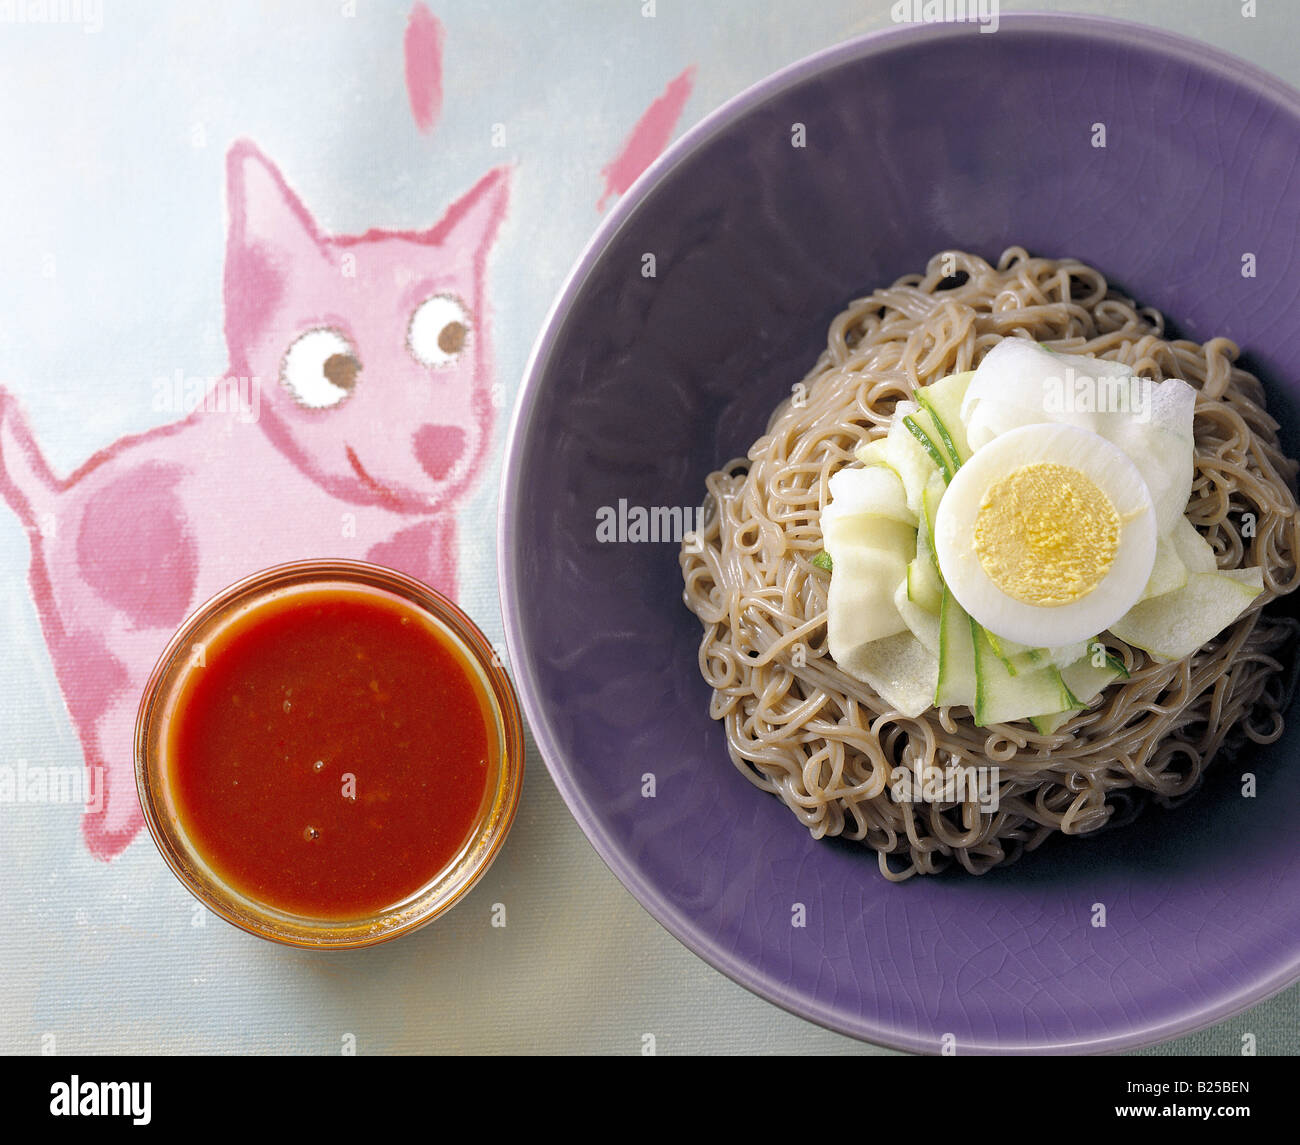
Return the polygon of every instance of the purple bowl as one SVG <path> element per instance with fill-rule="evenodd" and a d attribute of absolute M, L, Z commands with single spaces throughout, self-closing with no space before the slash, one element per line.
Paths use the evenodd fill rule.
<path fill-rule="evenodd" d="M 570 274 L 534 348 L 509 436 L 501 501 L 500 568 L 508 645 L 525 713 L 558 788 L 601 857 L 667 930 L 720 971 L 774 1003 L 836 1031 L 909 1051 L 939 1052 L 950 1034 L 957 1052 L 1114 1052 L 1158 1042 L 1225 1019 L 1300 979 L 1300 770 L 1294 766 L 1300 719 L 1275 743 L 1215 772 L 1191 802 L 1100 838 L 1052 844 L 991 875 L 885 882 L 866 848 L 811 838 L 781 802 L 755 788 L 732 766 L 696 665 L 700 626 L 684 606 L 674 543 L 601 543 L 595 523 L 602 506 L 698 506 L 706 473 L 746 449 L 822 347 L 827 325 L 848 299 L 922 268 L 935 251 L 958 246 L 992 259 L 1008 245 L 1089 262 L 1192 338 L 1226 335 L 1242 345 L 1287 430 L 1296 425 L 1300 372 L 1300 96 L 1270 76 L 1204 45 L 1136 25 L 1092 18 L 1006 15 L 994 36 L 954 24 L 888 30 L 829 49 L 767 79 L 712 114 L 669 149 L 612 211 Z M 1257 775 L 1258 797 L 1240 797 L 1242 771 Z M 805 124 L 806 148 L 791 146 L 793 124 Z M 1106 124 L 1106 148 L 1092 146 L 1095 123 Z M 1242 277 L 1245 254 L 1256 255 L 1257 277 Z M 1107 926 L 1092 926 L 1095 903 L 1106 905 Z M 654 254 L 656 277 L 643 277 L 643 255 Z M 807 925 L 791 925 L 799 902 Z"/>

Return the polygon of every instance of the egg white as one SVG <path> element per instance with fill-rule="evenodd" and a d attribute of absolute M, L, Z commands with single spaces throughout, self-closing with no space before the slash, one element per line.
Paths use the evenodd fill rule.
<path fill-rule="evenodd" d="M 1143 476 L 1122 448 L 1089 429 L 1061 423 L 1039 423 L 1006 430 L 984 444 L 958 469 L 940 502 L 935 519 L 935 551 L 944 580 L 963 609 L 994 635 L 1034 647 L 1059 646 L 1095 637 L 1130 610 L 1144 591 L 1155 561 L 1158 529 L 1154 503 Z M 1043 606 L 1022 601 L 1004 592 L 986 572 L 974 548 L 974 530 L 985 494 L 993 484 L 1023 466 L 1040 462 L 1060 464 L 1083 472 L 1109 498 L 1121 521 L 1115 561 L 1095 588 L 1073 603 Z"/>

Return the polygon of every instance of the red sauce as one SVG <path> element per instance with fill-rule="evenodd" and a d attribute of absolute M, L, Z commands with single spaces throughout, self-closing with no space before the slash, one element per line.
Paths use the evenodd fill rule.
<path fill-rule="evenodd" d="M 385 911 L 409 897 L 434 878 L 461 850 L 482 815 L 496 746 L 486 688 L 453 639 L 409 603 L 361 587 L 329 586 L 295 591 L 260 603 L 222 628 L 204 648 L 204 666 L 189 670 L 168 726 L 169 779 L 178 816 L 198 852 L 233 889 L 270 907 L 323 920 L 355 920 Z"/>

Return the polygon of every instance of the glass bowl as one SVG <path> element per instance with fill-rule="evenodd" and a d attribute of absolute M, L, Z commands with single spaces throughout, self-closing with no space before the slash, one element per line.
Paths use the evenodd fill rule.
<path fill-rule="evenodd" d="M 499 851 L 513 819 L 521 788 L 524 757 L 522 726 L 515 690 L 487 639 L 463 611 L 436 591 L 404 574 L 372 564 L 343 560 L 305 560 L 262 570 L 226 588 L 194 612 L 176 632 L 159 659 L 143 694 L 135 731 L 135 767 L 138 792 L 146 823 L 159 851 L 178 879 L 212 912 L 254 935 L 287 945 L 312 948 L 353 948 L 387 941 L 425 925 L 460 901 L 488 868 Z M 294 914 L 254 899 L 217 871 L 188 831 L 171 780 L 174 767 L 169 731 L 183 701 L 192 672 L 203 670 L 194 649 L 206 647 L 225 627 L 271 601 L 305 589 L 349 590 L 378 595 L 432 624 L 460 654 L 486 710 L 489 753 L 485 793 L 469 836 L 454 857 L 417 891 L 376 914 L 343 920 Z"/>

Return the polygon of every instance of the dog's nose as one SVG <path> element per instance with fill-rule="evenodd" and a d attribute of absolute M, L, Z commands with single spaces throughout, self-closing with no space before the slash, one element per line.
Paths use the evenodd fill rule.
<path fill-rule="evenodd" d="M 414 451 L 419 464 L 434 480 L 443 480 L 464 453 L 466 445 L 466 434 L 459 428 L 447 426 L 424 426 L 416 434 L 414 440 Z"/>

